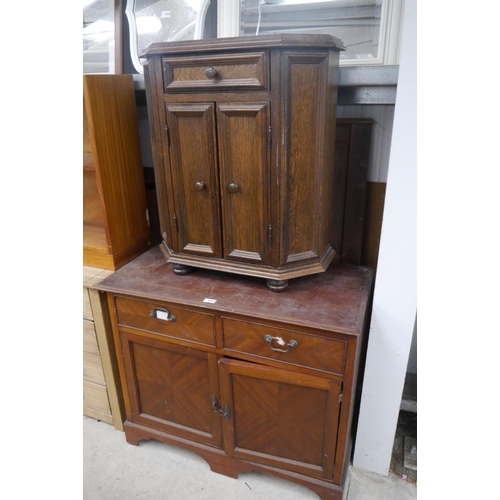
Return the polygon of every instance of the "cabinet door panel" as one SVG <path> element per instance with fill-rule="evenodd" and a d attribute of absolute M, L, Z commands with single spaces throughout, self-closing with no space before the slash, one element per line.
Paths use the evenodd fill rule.
<path fill-rule="evenodd" d="M 178 233 L 178 247 L 176 251 L 210 257 L 222 257 L 221 245 L 218 172 L 216 148 L 214 104 L 194 104 L 166 105 L 167 122 L 169 130 L 172 179 L 175 195 L 175 205 Z"/>
<path fill-rule="evenodd" d="M 216 355 L 195 349 L 187 348 L 140 336 L 121 332 L 127 382 L 131 405 L 132 420 L 136 423 L 163 430 L 170 433 L 209 444 L 220 445 L 220 417 L 211 410 L 212 395 L 218 395 L 217 366 Z"/>
<path fill-rule="evenodd" d="M 263 264 L 269 264 L 269 228 L 268 224 L 269 161 L 268 136 L 270 118 L 269 103 L 235 104 L 218 104 L 217 111 L 217 120 L 221 174 L 221 188 L 222 222 L 224 230 L 224 258 Z"/>
<path fill-rule="evenodd" d="M 332 478 L 338 426 L 340 382 L 317 377 L 300 375 L 284 370 L 234 360 L 220 359 L 219 364 L 222 404 L 228 404 L 231 418 L 223 423 L 224 445 L 225 451 L 228 455 L 317 477 Z"/>

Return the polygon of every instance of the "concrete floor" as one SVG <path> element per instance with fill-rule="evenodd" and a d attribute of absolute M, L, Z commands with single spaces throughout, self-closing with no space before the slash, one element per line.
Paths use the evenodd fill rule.
<path fill-rule="evenodd" d="M 155 500 L 217 500 L 221 499 L 256 500 L 317 500 L 318 496 L 307 488 L 288 481 L 254 472 L 241 474 L 235 479 L 212 472 L 206 462 L 195 453 L 155 441 L 140 441 L 139 446 L 127 445 L 123 432 L 115 430 L 112 425 L 83 416 L 83 500 L 127 500 L 132 499 Z M 413 500 L 417 498 L 417 487 L 395 475 L 385 477 L 358 469 L 350 468 L 345 500 Z"/>

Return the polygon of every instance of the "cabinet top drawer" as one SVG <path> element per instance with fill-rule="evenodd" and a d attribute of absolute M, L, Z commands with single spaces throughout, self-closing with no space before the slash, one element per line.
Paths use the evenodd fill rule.
<path fill-rule="evenodd" d="M 343 375 L 346 355 L 346 341 L 326 338 L 291 330 L 287 330 L 260 324 L 226 318 L 222 319 L 223 330 L 223 349 L 282 362 L 288 364 L 301 366 L 339 375 Z"/>
<path fill-rule="evenodd" d="M 269 88 L 268 55 L 267 51 L 260 52 L 180 57 L 163 57 L 164 89 L 165 93 L 174 92 L 206 91 L 223 90 L 264 90 Z"/>
<path fill-rule="evenodd" d="M 138 329 L 163 335 L 167 337 L 180 339 L 210 346 L 215 346 L 214 316 L 189 310 L 175 306 L 161 305 L 151 302 L 130 299 L 121 297 L 115 297 L 117 319 L 119 325 Z"/>

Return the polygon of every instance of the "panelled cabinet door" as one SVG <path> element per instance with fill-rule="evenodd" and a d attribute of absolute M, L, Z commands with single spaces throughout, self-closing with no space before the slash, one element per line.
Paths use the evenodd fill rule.
<path fill-rule="evenodd" d="M 217 105 L 217 121 L 219 148 L 222 215 L 222 225 L 224 233 L 224 258 L 261 264 L 269 264 L 269 177 L 270 173 L 269 164 L 270 155 L 268 138 L 270 133 L 270 103 L 225 103 Z"/>
<path fill-rule="evenodd" d="M 281 173 L 280 189 L 282 217 L 285 222 L 283 234 L 281 264 L 288 264 L 309 259 L 316 259 L 322 255 L 329 244 L 328 221 L 330 216 L 333 179 L 333 160 L 327 160 L 332 155 L 327 152 L 334 142 L 329 139 L 334 136 L 333 119 L 327 115 L 334 112 L 334 108 L 325 105 L 327 92 L 332 90 L 327 86 L 329 66 L 328 51 L 305 51 L 285 51 L 283 55 L 283 75 L 285 81 L 283 106 L 287 124 L 286 139 L 289 146 Z"/>
<path fill-rule="evenodd" d="M 226 409 L 223 424 L 224 448 L 227 455 L 280 468 L 320 478 L 332 479 L 340 404 L 339 399 L 341 383 L 337 381 L 295 373 L 288 371 L 235 360 L 222 359 L 218 362 L 221 388 L 221 405 Z"/>
<path fill-rule="evenodd" d="M 174 224 L 177 230 L 177 251 L 210 257 L 222 257 L 221 242 L 219 196 L 219 188 L 215 131 L 215 117 L 214 104 L 182 104 L 176 105 L 166 105 L 166 110 L 172 171 L 171 171 L 175 195 L 175 219 Z"/>
<path fill-rule="evenodd" d="M 196 441 L 217 446 L 221 445 L 221 428 L 220 418 L 212 409 L 213 394 L 218 394 L 217 358 L 215 354 L 167 343 L 163 341 L 124 332 L 120 332 L 125 369 L 133 422 Z"/>

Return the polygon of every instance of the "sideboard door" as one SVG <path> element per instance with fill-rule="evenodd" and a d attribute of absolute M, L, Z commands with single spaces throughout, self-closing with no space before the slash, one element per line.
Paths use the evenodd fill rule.
<path fill-rule="evenodd" d="M 223 426 L 224 448 L 227 455 L 288 470 L 314 477 L 331 479 L 333 475 L 334 461 L 337 438 L 341 383 L 339 381 L 316 377 L 256 364 L 222 358 L 219 362 L 219 370 L 221 389 L 221 405 L 224 410 Z"/>
<path fill-rule="evenodd" d="M 218 393 L 217 368 L 217 355 L 196 349 L 189 348 L 144 336 L 120 332 L 130 405 L 128 419 L 135 423 L 207 444 L 220 446 L 221 438 L 221 429 L 220 418 L 213 412 L 211 404 L 213 395 Z"/>

